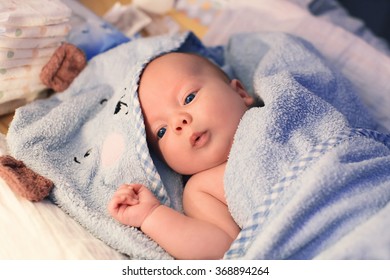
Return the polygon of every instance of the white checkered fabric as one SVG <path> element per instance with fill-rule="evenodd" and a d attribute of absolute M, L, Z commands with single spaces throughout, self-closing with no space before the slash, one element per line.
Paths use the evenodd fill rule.
<path fill-rule="evenodd" d="M 147 178 L 150 184 L 151 185 L 147 185 L 160 201 L 162 203 L 166 205 L 170 205 L 170 200 L 164 187 L 160 176 L 157 171 L 149 152 L 146 140 L 146 135 L 143 117 L 141 107 L 137 96 L 138 92 L 133 90 L 134 94 L 130 97 L 133 109 L 132 112 L 136 120 L 136 131 L 138 142 L 136 147 L 138 155 L 145 172 Z"/>

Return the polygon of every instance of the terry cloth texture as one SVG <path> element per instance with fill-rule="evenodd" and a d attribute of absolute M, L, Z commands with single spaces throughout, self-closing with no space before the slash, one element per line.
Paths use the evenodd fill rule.
<path fill-rule="evenodd" d="M 155 37 L 131 41 L 94 58 L 65 92 L 18 109 L 7 136 L 11 154 L 39 174 L 53 181 L 55 186 L 51 194 L 52 200 L 100 239 L 133 259 L 170 259 L 169 255 L 137 229 L 120 225 L 109 216 L 105 207 L 113 193 L 122 183 L 136 182 L 146 184 L 163 203 L 181 211 L 182 180 L 148 151 L 142 116 L 137 95 L 139 76 L 146 64 L 160 54 L 176 50 L 199 53 L 208 57 L 243 82 L 250 92 L 263 98 L 266 106 L 249 110 L 244 116 L 237 131 L 225 174 L 225 192 L 232 215 L 243 230 L 225 258 L 377 258 L 389 255 L 389 237 L 383 231 L 389 226 L 387 205 L 390 195 L 389 185 L 390 169 L 387 136 L 373 131 L 377 126 L 341 75 L 329 67 L 311 46 L 298 38 L 279 33 L 238 35 L 232 37 L 223 54 L 220 48 L 205 48 L 190 32 L 182 35 Z M 374 237 L 376 242 L 369 244 L 366 239 Z M 354 244 L 348 252 L 343 249 Z"/>
<path fill-rule="evenodd" d="M 333 70 L 309 44 L 297 38 L 281 34 L 247 34 L 234 37 L 227 46 L 227 60 L 236 75 L 250 86 L 252 92 L 264 99 L 265 107 L 250 109 L 241 120 L 227 164 L 224 181 L 226 198 L 233 217 L 242 228 L 240 235 L 226 254 L 227 259 L 303 259 L 324 258 L 373 259 L 390 257 L 390 237 L 386 232 L 390 222 L 386 215 L 390 214 L 388 204 L 390 197 L 390 136 L 373 131 L 377 126 L 354 93 L 349 84 L 337 71 Z"/>
<path fill-rule="evenodd" d="M 153 58 L 163 53 L 175 50 L 200 53 L 222 66 L 223 58 L 220 48 L 205 48 L 191 32 L 173 36 L 164 36 L 135 40 L 121 45 L 101 55 L 94 57 L 66 91 L 45 100 L 39 100 L 17 110 L 7 136 L 11 155 L 39 174 L 53 181 L 55 186 L 51 194 L 51 199 L 97 237 L 109 245 L 132 258 L 141 259 L 161 259 L 172 258 L 166 252 L 137 229 L 121 225 L 110 216 L 107 210 L 107 204 L 114 192 L 121 184 L 135 182 L 146 184 L 163 203 L 181 211 L 182 190 L 183 184 L 180 176 L 174 173 L 156 158 L 152 158 L 149 153 L 146 141 L 143 120 L 137 94 L 139 76 L 146 64 Z"/>

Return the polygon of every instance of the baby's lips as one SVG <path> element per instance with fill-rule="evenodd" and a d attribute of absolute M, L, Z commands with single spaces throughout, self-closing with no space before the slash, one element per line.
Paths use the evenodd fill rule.
<path fill-rule="evenodd" d="M 207 131 L 202 131 L 204 132 L 196 132 L 192 134 L 190 138 L 190 142 L 193 147 L 195 147 L 199 148 L 203 146 L 207 143 L 209 139 L 209 135 Z"/>

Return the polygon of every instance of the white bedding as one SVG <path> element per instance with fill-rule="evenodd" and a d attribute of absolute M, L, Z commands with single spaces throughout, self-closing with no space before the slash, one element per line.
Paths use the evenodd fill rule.
<path fill-rule="evenodd" d="M 22 198 L 16 196 L 9 188 L 3 179 L 0 178 L 0 236 L 1 242 L 0 259 L 110 259 L 122 259 L 125 257 L 109 247 L 99 240 L 95 238 L 77 223 L 51 202 L 45 201 L 34 203 Z"/>
<path fill-rule="evenodd" d="M 40 202 L 31 202 L 14 194 L 3 179 L 0 178 L 0 258 L 9 260 L 16 259 L 97 259 L 123 259 L 126 257 L 112 249 L 99 240 L 94 237 L 59 208 L 47 200 Z M 0 155 L 5 154 L 7 151 L 4 139 L 4 135 L 0 135 Z"/>

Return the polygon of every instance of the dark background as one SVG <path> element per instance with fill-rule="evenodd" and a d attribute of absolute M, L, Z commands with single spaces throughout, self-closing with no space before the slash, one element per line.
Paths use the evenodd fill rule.
<path fill-rule="evenodd" d="M 365 22 L 367 27 L 376 35 L 386 40 L 390 45 L 390 0 L 338 0 L 339 3 L 348 10 L 349 14 L 353 16 L 361 19 Z"/>

